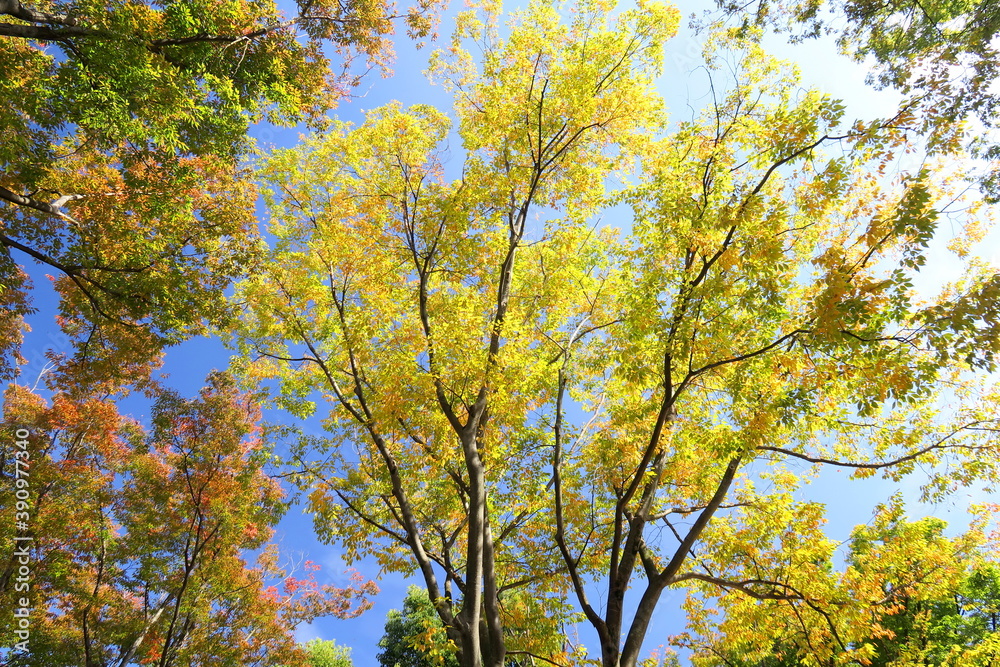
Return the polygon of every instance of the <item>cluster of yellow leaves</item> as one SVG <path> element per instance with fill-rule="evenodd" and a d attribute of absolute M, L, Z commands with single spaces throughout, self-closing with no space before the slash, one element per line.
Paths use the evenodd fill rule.
<path fill-rule="evenodd" d="M 716 551 L 712 544 L 721 544 L 714 532 L 702 561 L 733 572 L 755 587 L 760 600 L 735 590 L 702 585 L 688 592 L 689 632 L 677 637 L 678 642 L 695 649 L 693 664 L 708 666 L 726 664 L 727 659 L 744 665 L 767 658 L 804 666 L 870 664 L 877 652 L 872 640 L 893 640 L 895 616 L 910 613 L 921 602 L 952 598 L 962 579 L 996 554 L 995 545 L 987 539 L 988 512 L 980 508 L 968 532 L 950 539 L 943 534 L 944 522 L 930 518 L 906 523 L 902 497 L 896 494 L 889 504 L 878 507 L 871 521 L 854 529 L 845 566 L 838 566 L 834 544 L 824 537 L 816 522 L 801 523 L 803 533 L 790 537 L 788 528 L 766 527 L 753 540 L 765 548 L 757 553 Z M 983 665 L 975 656 L 989 654 L 994 639 L 974 648 L 956 645 L 945 664 Z M 762 571 L 775 581 L 768 590 L 760 581 Z M 789 502 L 785 508 L 797 513 L 806 508 Z M 891 664 L 911 665 L 904 655 Z M 731 565 L 723 564 L 735 555 L 738 559 Z M 914 664 L 926 664 L 916 654 Z M 719 607 L 707 606 L 714 597 Z M 924 642 L 922 649 L 935 647 Z"/>

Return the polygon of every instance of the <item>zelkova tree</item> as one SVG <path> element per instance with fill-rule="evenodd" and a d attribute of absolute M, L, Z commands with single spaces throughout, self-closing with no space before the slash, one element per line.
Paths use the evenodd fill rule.
<path fill-rule="evenodd" d="M 442 158 L 450 126 L 447 116 L 424 105 L 405 110 L 395 104 L 372 112 L 359 128 L 343 124 L 269 160 L 262 174 L 273 183 L 271 230 L 277 242 L 262 271 L 241 284 L 236 295 L 247 307 L 241 342 L 252 373 L 282 378 L 284 404 L 307 412 L 307 395 L 318 391 L 330 402 L 331 462 L 315 469 L 311 505 L 321 537 L 343 544 L 352 558 L 374 553 L 385 570 L 418 570 L 464 665 L 502 665 L 506 655 L 534 651 L 564 612 L 564 583 L 545 574 L 560 568 L 545 515 L 547 488 L 539 473 L 552 456 L 545 442 L 546 405 L 551 406 L 550 337 L 588 306 L 578 296 L 577 281 L 594 282 L 601 257 L 593 248 L 591 220 L 603 195 L 603 183 L 621 166 L 629 166 L 658 117 L 659 104 L 651 89 L 664 42 L 677 25 L 676 11 L 652 4 L 610 20 L 606 3 L 582 3 L 567 26 L 551 3 L 534 3 L 514 20 L 503 42 L 470 11 L 459 16 L 459 34 L 477 37 L 485 50 L 482 73 L 474 70 L 456 41 L 453 59 L 438 63 L 456 86 L 458 130 L 468 154 L 459 179 L 447 180 Z M 512 614 L 537 633 L 509 641 L 502 628 Z M 540 223 L 538 216 L 558 210 L 563 217 Z M 524 605 L 504 605 L 521 588 Z"/>
<path fill-rule="evenodd" d="M 967 258 L 967 274 L 948 286 L 921 279 L 925 303 L 913 289 L 933 238 L 950 214 L 939 209 L 962 187 L 957 168 L 913 161 L 911 171 L 887 175 L 908 150 L 908 117 L 841 126 L 842 106 L 815 92 L 799 92 L 792 74 L 750 43 L 736 71 L 738 81 L 700 116 L 681 125 L 650 151 L 641 183 L 621 196 L 636 212 L 631 233 L 615 248 L 608 280 L 590 296 L 588 319 L 562 339 L 552 432 L 555 537 L 581 606 L 601 637 L 604 665 L 635 665 L 658 599 L 668 587 L 687 586 L 691 596 L 686 608 L 694 623 L 708 611 L 713 598 L 780 600 L 805 618 L 840 613 L 861 633 L 878 599 L 853 600 L 832 588 L 818 567 L 833 547 L 822 531 L 822 506 L 799 499 L 804 465 L 851 470 L 858 478 L 880 473 L 895 481 L 918 468 L 925 471 L 924 494 L 939 498 L 960 485 L 992 480 L 998 465 L 996 394 L 982 370 L 993 368 L 998 343 L 997 276 L 989 266 Z M 957 233 L 949 248 L 961 259 L 979 233 L 975 201 L 949 221 Z M 856 656 L 827 634 L 819 665 L 853 661 Z M 585 585 L 596 576 L 605 583 L 608 596 L 597 605 Z M 583 429 L 568 419 L 571 399 L 584 408 Z M 626 594 L 635 595 L 636 612 L 626 618 Z M 597 328 L 588 342 L 579 334 Z"/>
<path fill-rule="evenodd" d="M 437 5 L 431 0 L 403 10 L 381 0 L 342 2 L 310 0 L 295 4 L 296 14 L 286 17 L 274 3 L 244 0 L 92 3 L 73 0 L 34 3 L 5 0 L 0 3 L 0 63 L 6 73 L 0 85 L 0 127 L 5 137 L 0 155 L 0 378 L 15 376 L 24 315 L 33 311 L 27 267 L 37 265 L 53 274 L 61 296 L 62 324 L 79 352 L 72 368 L 81 380 L 94 381 L 112 375 L 142 377 L 161 348 L 202 330 L 206 320 L 217 321 L 222 317 L 221 295 L 233 278 L 252 262 L 257 229 L 252 215 L 255 187 L 241 163 L 252 147 L 247 128 L 257 121 L 322 126 L 325 112 L 351 91 L 365 67 L 386 67 L 391 55 L 390 33 L 403 20 L 415 39 L 430 33 Z"/>
<path fill-rule="evenodd" d="M 646 4 L 606 29 L 610 5 L 576 5 L 564 27 L 552 6 L 536 2 L 499 41 L 491 20 L 463 14 L 453 50 L 437 64 L 454 86 L 459 133 L 467 155 L 459 176 L 448 180 L 438 150 L 449 134 L 445 116 L 427 107 L 376 109 L 360 127 L 345 126 L 267 161 L 274 247 L 265 270 L 237 290 L 245 315 L 240 336 L 249 374 L 281 380 L 280 402 L 304 415 L 319 397 L 330 403 L 329 438 L 303 441 L 317 529 L 354 557 L 373 553 L 386 569 L 418 570 L 464 665 L 499 665 L 508 653 L 566 663 L 574 657 L 504 633 L 504 625 L 530 615 L 545 638 L 575 606 L 597 633 L 605 667 L 636 666 L 659 598 L 669 587 L 687 587 L 692 623 L 699 623 L 709 599 L 777 601 L 809 621 L 835 614 L 861 637 L 881 600 L 849 600 L 822 575 L 832 545 L 821 533 L 822 507 L 796 498 L 803 465 L 828 466 L 899 479 L 918 467 L 929 472 L 925 492 L 934 497 L 997 474 L 995 395 L 981 380 L 998 351 L 997 277 L 967 257 L 968 274 L 922 303 L 912 289 L 955 187 L 931 161 L 902 174 L 896 166 L 911 148 L 909 117 L 845 125 L 840 104 L 813 91 L 799 92 L 794 75 L 755 46 L 719 35 L 710 72 L 729 65 L 737 80 L 701 114 L 665 135 L 663 111 L 648 85 L 675 14 Z M 617 233 L 597 219 L 609 180 L 638 165 L 641 178 L 610 201 L 632 206 L 632 227 Z M 833 664 L 858 657 L 839 633 L 816 637 L 818 660 Z M 978 233 L 974 201 L 956 222 L 959 264 Z M 479 72 L 462 41 L 476 42 L 483 53 Z M 737 64 L 717 64 L 727 48 L 741 51 Z"/>
<path fill-rule="evenodd" d="M 4 665 L 118 667 L 142 664 L 162 667 L 196 664 L 309 665 L 306 655 L 294 642 L 294 626 L 323 615 L 353 616 L 370 606 L 365 596 L 376 591 L 373 583 L 357 579 L 344 589 L 318 584 L 311 562 L 296 572 L 279 566 L 276 545 L 268 543 L 283 508 L 281 487 L 262 470 L 268 457 L 258 425 L 259 409 L 223 374 L 213 374 L 197 399 L 189 400 L 167 391 L 159 394 L 150 431 L 121 416 L 110 401 L 57 394 L 50 404 L 23 386 L 11 385 L 4 395 L 3 435 L 13 443 L 27 429 L 27 458 L 13 456 L 10 450 L 0 456 L 0 472 L 4 476 L 2 548 L 0 552 L 0 599 L 5 609 L 25 608 L 22 598 L 29 599 L 30 636 L 17 636 L 16 620 L 0 629 Z M 29 501 L 15 502 L 14 470 L 29 469 Z M 30 576 L 19 575 L 24 549 L 29 554 Z M 261 550 L 255 564 L 247 563 L 247 550 Z"/>

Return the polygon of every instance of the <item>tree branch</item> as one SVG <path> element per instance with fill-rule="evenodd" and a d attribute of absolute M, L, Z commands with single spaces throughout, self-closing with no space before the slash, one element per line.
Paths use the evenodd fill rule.
<path fill-rule="evenodd" d="M 814 463 L 861 469 L 878 469 L 892 467 L 918 458 L 936 449 L 964 449 L 972 451 L 986 450 L 993 449 L 987 445 L 966 445 L 962 444 L 946 445 L 947 441 L 963 431 L 968 430 L 973 430 L 980 424 L 991 423 L 997 420 L 978 420 L 957 428 L 933 443 L 911 453 L 889 461 L 879 462 L 857 462 L 843 461 L 805 454 L 782 448 L 770 446 L 760 446 L 755 449 L 759 451 L 769 451 Z"/>
<path fill-rule="evenodd" d="M 51 203 L 42 202 L 32 197 L 18 194 L 0 185 L 0 199 L 58 217 L 79 226 L 79 222 L 61 210 L 61 206 L 67 202 L 82 198 L 84 195 L 63 195 Z M 0 35 L 12 36 L 4 32 L 4 26 L 10 26 L 17 28 L 28 26 L 15 26 L 0 22 Z M 51 37 L 42 39 L 56 39 Z"/>
<path fill-rule="evenodd" d="M 734 581 L 695 572 L 690 572 L 676 576 L 671 583 L 678 583 L 689 580 L 697 580 L 712 584 L 728 590 L 737 590 L 749 596 L 759 600 L 804 600 L 808 599 L 800 592 L 792 586 L 779 582 L 761 579 L 750 579 Z M 765 591 L 754 590 L 751 586 L 768 586 L 774 589 L 782 589 L 790 592 L 780 593 L 773 590 Z"/>

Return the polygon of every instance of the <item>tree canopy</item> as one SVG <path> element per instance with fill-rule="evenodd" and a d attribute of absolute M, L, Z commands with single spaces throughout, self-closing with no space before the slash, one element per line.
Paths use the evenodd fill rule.
<path fill-rule="evenodd" d="M 846 567 L 838 584 L 857 598 L 875 592 L 890 603 L 882 605 L 864 634 L 842 638 L 873 667 L 916 665 L 984 667 L 994 663 L 1000 649 L 999 618 L 1000 602 L 995 544 L 987 544 L 981 517 L 969 532 L 951 540 L 944 535 L 945 522 L 931 518 L 913 522 L 903 522 L 901 498 L 897 497 L 888 505 L 880 507 L 872 524 L 856 528 L 849 544 Z M 795 667 L 813 658 L 814 631 L 772 602 L 761 616 L 753 613 L 737 624 L 738 610 L 714 633 L 705 630 L 684 639 L 695 651 L 694 663 L 702 667 Z M 753 624 L 757 640 L 753 646 L 740 638 L 745 624 Z M 900 560 L 886 555 L 897 550 L 908 553 L 902 567 L 894 565 Z M 839 615 L 830 616 L 830 624 L 841 626 Z M 832 571 L 835 565 L 828 561 L 824 566 Z M 870 592 L 862 592 L 857 586 L 866 586 Z"/>
<path fill-rule="evenodd" d="M 869 0 L 755 0 L 746 3 L 729 0 L 717 0 L 717 4 L 745 35 L 764 28 L 787 32 L 794 41 L 834 34 L 842 51 L 857 60 L 875 63 L 867 83 L 898 89 L 904 96 L 903 109 L 909 111 L 911 127 L 925 135 L 930 152 L 948 152 L 965 143 L 986 163 L 977 179 L 985 197 L 995 204 L 1000 198 L 1000 171 L 994 166 L 1000 154 L 1000 140 L 997 135 L 1000 98 L 992 83 L 997 78 L 1000 53 L 996 37 L 1000 28 L 1000 9 L 990 0 L 953 1 L 949 0 L 890 0 L 882 3 Z"/>
<path fill-rule="evenodd" d="M 6 394 L 2 434 L 11 443 L 19 430 L 28 429 L 30 459 L 17 464 L 12 450 L 0 454 L 3 508 L 0 596 L 5 610 L 26 607 L 18 599 L 31 599 L 30 652 L 9 652 L 4 664 L 29 666 L 76 665 L 119 667 L 143 663 L 166 667 L 196 664 L 307 665 L 291 634 L 296 625 L 330 613 L 349 618 L 366 609 L 375 584 L 359 579 L 345 589 L 318 585 L 310 562 L 301 574 L 280 568 L 276 546 L 268 543 L 283 508 L 280 486 L 262 471 L 268 456 L 258 428 L 259 411 L 252 397 L 238 393 L 231 378 L 216 373 L 196 399 L 188 400 L 168 391 L 160 394 L 149 430 L 118 413 L 113 404 L 99 398 L 78 399 L 57 394 L 49 404 L 28 389 L 13 384 Z M 15 502 L 15 470 L 30 467 L 30 502 Z M 30 553 L 31 573 L 29 589 L 16 583 L 22 553 Z M 14 627 L 4 623 L 2 646 L 15 646 Z M 15 511 L 27 514 L 27 529 L 16 526 Z M 261 550 L 255 564 L 247 563 L 246 550 Z"/>
<path fill-rule="evenodd" d="M 337 645 L 334 640 L 323 640 L 317 639 L 307 642 L 303 647 L 308 655 L 308 667 L 353 667 L 350 648 Z"/>
<path fill-rule="evenodd" d="M 259 426 L 264 384 L 275 406 L 302 420 L 318 413 L 325 433 L 303 436 L 290 446 L 288 475 L 305 489 L 317 534 L 355 563 L 372 557 L 382 571 L 418 576 L 426 594 L 389 621 L 382 660 L 401 664 L 638 666 L 659 660 L 645 655 L 653 616 L 667 591 L 684 591 L 688 631 L 674 638 L 701 667 L 936 663 L 956 667 L 995 660 L 995 560 L 987 506 L 975 506 L 969 531 L 950 537 L 936 519 L 909 521 L 896 497 L 854 533 L 843 564 L 807 478 L 831 469 L 913 485 L 927 502 L 989 487 L 1000 475 L 996 371 L 1000 341 L 1000 273 L 975 253 L 991 222 L 991 182 L 977 158 L 994 157 L 996 11 L 989 2 L 843 2 L 833 23 L 818 0 L 763 0 L 751 6 L 723 4 L 721 21 L 706 21 L 704 105 L 672 121 L 658 91 L 665 44 L 679 28 L 678 10 L 655 0 L 619 8 L 613 0 L 533 0 L 504 19 L 499 2 L 482 0 L 457 13 L 452 41 L 432 54 L 429 74 L 453 95 L 451 110 L 389 102 L 348 123 L 328 114 L 367 68 L 386 67 L 396 22 L 415 40 L 431 35 L 439 2 L 422 0 L 402 11 L 381 0 L 300 0 L 287 17 L 269 0 L 86 3 L 0 0 L 1 126 L 9 139 L 0 150 L 0 379 L 15 378 L 25 318 L 33 309 L 28 262 L 54 271 L 62 328 L 76 348 L 56 356 L 49 397 L 15 383 L 5 393 L 2 432 L 32 456 L 32 533 L 6 521 L 0 597 L 13 601 L 18 538 L 32 538 L 40 612 L 30 655 L 2 653 L 30 665 L 346 664 L 350 655 L 331 643 L 294 644 L 293 629 L 321 615 L 356 615 L 376 589 L 359 574 L 345 589 L 319 585 L 312 560 L 286 569 L 267 540 L 287 501 L 265 464 L 280 456 Z M 907 100 L 892 117 L 854 121 L 842 102 L 802 85 L 795 68 L 762 49 L 763 29 L 778 27 L 803 39 L 838 26 L 842 49 L 880 64 L 873 81 L 901 89 Z M 165 347 L 211 330 L 238 350 L 231 372 L 213 372 L 196 399 L 169 391 L 152 375 Z M 259 122 L 305 123 L 311 134 L 252 163 L 248 127 Z M 122 416 L 112 399 L 136 387 L 156 401 L 148 425 Z M 0 454 L 5 513 L 27 512 L 12 483 L 22 457 L 6 448 Z M 565 636 L 570 625 L 589 633 L 600 654 L 592 657 Z M 258 235 L 254 203 L 261 185 L 267 233 Z M 984 129 L 978 142 L 968 134 L 973 115 Z M 956 273 L 935 267 L 945 254 Z"/>
<path fill-rule="evenodd" d="M 55 273 L 64 328 L 77 345 L 76 359 L 63 358 L 63 366 L 91 384 L 104 377 L 141 377 L 162 348 L 200 331 L 223 316 L 220 297 L 232 278 L 251 267 L 257 241 L 253 207 L 256 194 L 252 178 L 242 162 L 252 145 L 246 130 L 256 121 L 323 126 L 326 112 L 356 84 L 365 67 L 387 68 L 392 50 L 389 38 L 398 19 L 405 21 L 410 36 L 420 39 L 431 33 L 437 7 L 435 0 L 421 0 L 401 15 L 391 2 L 358 0 L 346 3 L 302 0 L 294 16 L 284 16 L 274 3 L 245 0 L 93 3 L 74 0 L 38 3 L 0 2 L 0 61 L 6 74 L 0 85 L 0 128 L 6 138 L 0 150 L 0 285 L 1 378 L 14 377 L 24 316 L 33 310 L 26 264 L 36 263 Z"/>
<path fill-rule="evenodd" d="M 418 586 L 410 585 L 401 610 L 391 609 L 387 616 L 384 633 L 378 644 L 382 650 L 377 656 L 381 667 L 458 667 L 455 644 L 451 641 L 426 591 Z M 516 615 L 513 620 L 506 623 L 503 628 L 506 637 L 516 641 L 530 635 L 534 647 L 543 647 L 548 654 L 558 653 L 570 647 L 570 643 L 562 628 L 547 624 L 537 624 L 537 619 L 528 618 L 519 621 L 528 625 L 519 625 Z M 507 651 L 505 663 L 508 667 L 520 667 L 536 664 L 535 659 L 541 657 L 528 651 Z M 523 604 L 524 600 L 515 595 L 507 598 L 504 602 L 508 608 Z"/>
<path fill-rule="evenodd" d="M 442 157 L 450 121 L 434 108 L 390 105 L 273 156 L 264 168 L 275 244 L 264 269 L 241 284 L 236 299 L 246 309 L 239 337 L 246 373 L 281 381 L 280 403 L 301 415 L 326 401 L 329 440 L 308 439 L 300 456 L 309 469 L 317 531 L 356 558 L 371 553 L 386 568 L 419 573 L 464 665 L 501 665 L 508 652 L 537 655 L 561 665 L 572 657 L 560 648 L 530 646 L 502 631 L 520 615 L 550 622 L 576 608 L 597 634 L 605 667 L 637 665 L 655 606 L 667 588 L 687 588 L 691 623 L 705 623 L 709 599 L 760 608 L 773 601 L 814 629 L 817 664 L 839 664 L 866 657 L 823 620 L 836 612 L 859 634 L 883 602 L 880 597 L 849 598 L 821 568 L 833 547 L 822 531 L 822 506 L 801 498 L 801 465 L 850 469 L 854 477 L 900 479 L 920 466 L 927 498 L 941 497 L 959 486 L 988 483 L 997 473 L 995 390 L 989 377 L 998 347 L 997 275 L 967 254 L 984 221 L 952 167 L 929 159 L 910 172 L 889 169 L 915 147 L 908 115 L 851 123 L 840 103 L 816 91 L 801 91 L 793 70 L 731 32 L 716 33 L 708 52 L 711 76 L 734 73 L 704 111 L 671 130 L 650 82 L 659 72 L 661 43 L 676 27 L 676 14 L 651 2 L 615 16 L 609 3 L 579 2 L 564 21 L 549 2 L 534 2 L 501 34 L 491 7 L 462 14 L 451 50 L 439 57 L 434 70 L 451 85 L 465 162 L 452 177 Z M 951 250 L 967 272 L 923 301 L 912 288 L 943 220 L 964 205 Z M 632 208 L 632 228 L 617 230 L 594 223 L 599 210 L 615 202 Z M 540 608 L 505 604 L 520 591 Z M 614 179 L 632 180 L 616 193 L 605 189 Z"/>
<path fill-rule="evenodd" d="M 449 646 L 446 631 L 425 590 L 411 584 L 403 601 L 402 610 L 391 609 L 386 620 L 384 633 L 379 642 L 378 662 L 381 667 L 459 667 L 453 647 Z"/>

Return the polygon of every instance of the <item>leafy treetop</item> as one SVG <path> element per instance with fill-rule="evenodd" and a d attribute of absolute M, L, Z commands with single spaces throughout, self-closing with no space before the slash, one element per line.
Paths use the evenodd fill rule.
<path fill-rule="evenodd" d="M 61 298 L 62 324 L 76 345 L 76 359 L 61 358 L 62 370 L 72 370 L 79 381 L 92 382 L 108 377 L 142 379 L 161 348 L 201 330 L 206 321 L 219 322 L 223 312 L 219 299 L 229 281 L 252 264 L 256 231 L 252 212 L 256 195 L 248 173 L 239 165 L 252 146 L 246 130 L 255 121 L 324 125 L 326 112 L 355 85 L 362 62 L 385 69 L 391 53 L 390 35 L 399 19 L 405 21 L 410 35 L 418 39 L 430 34 L 440 2 L 419 0 L 406 11 L 385 0 L 301 0 L 293 17 L 284 16 L 272 1 L 232 0 L 90 2 L 75 0 L 38 2 L 0 1 L 0 66 L 7 73 L 0 82 L 0 129 L 6 138 L 0 149 L 0 330 L 3 334 L 0 379 L 14 377 L 23 316 L 33 311 L 25 263 L 35 262 L 54 273 Z"/>

